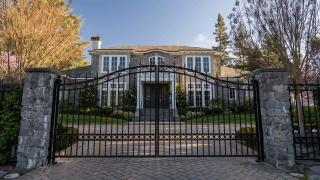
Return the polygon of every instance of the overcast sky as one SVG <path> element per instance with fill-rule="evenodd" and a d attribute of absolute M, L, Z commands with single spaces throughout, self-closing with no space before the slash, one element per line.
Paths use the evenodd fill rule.
<path fill-rule="evenodd" d="M 157 0 L 73 0 L 71 7 L 74 11 L 70 12 L 76 15 L 82 15 L 81 19 L 85 20 L 80 32 L 83 39 L 81 42 L 87 42 L 91 40 L 91 36 L 98 35 L 102 38 L 102 48 L 115 46 L 136 45 L 182 45 L 209 48 L 217 45 L 213 33 L 219 12 L 223 16 L 226 26 L 229 27 L 229 19 L 226 17 L 231 13 L 236 0 Z M 87 51 L 92 49 L 91 45 L 85 48 L 87 58 L 90 62 L 91 58 Z"/>

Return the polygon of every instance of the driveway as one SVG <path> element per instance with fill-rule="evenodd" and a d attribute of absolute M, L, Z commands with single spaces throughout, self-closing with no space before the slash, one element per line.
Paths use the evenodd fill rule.
<path fill-rule="evenodd" d="M 38 168 L 16 179 L 52 179 L 67 180 L 71 179 L 81 180 L 85 179 L 90 180 L 97 180 L 104 179 L 113 180 L 120 179 L 131 180 L 144 179 L 148 180 L 159 179 L 190 179 L 194 180 L 199 179 L 255 179 L 296 179 L 283 171 L 264 163 L 257 164 L 249 161 L 254 161 L 255 158 L 247 157 L 185 157 L 139 158 L 122 157 L 120 158 L 65 158 L 59 159 L 57 164 L 53 164 L 44 167 Z"/>

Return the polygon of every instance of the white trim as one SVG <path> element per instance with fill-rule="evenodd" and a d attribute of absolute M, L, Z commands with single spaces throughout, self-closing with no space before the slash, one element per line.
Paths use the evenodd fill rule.
<path fill-rule="evenodd" d="M 112 70 L 112 57 L 117 57 L 117 70 L 119 70 L 118 68 L 120 64 L 120 57 L 125 57 L 125 68 L 127 68 L 128 56 L 126 55 L 102 55 L 101 58 L 102 56 L 100 63 L 101 61 L 101 73 L 106 73 L 115 72 L 113 71 Z M 104 66 L 103 61 L 104 61 L 104 57 L 109 57 L 109 71 L 110 72 L 106 71 L 103 70 Z"/>
<path fill-rule="evenodd" d="M 61 77 L 65 77 L 69 79 L 77 79 L 81 80 L 84 79 L 82 80 L 89 79 L 87 80 L 92 79 L 96 79 L 94 78 L 72 78 L 66 75 L 61 75 Z"/>
<path fill-rule="evenodd" d="M 93 50 L 92 52 L 96 51 L 105 52 L 110 52 L 114 51 L 119 52 L 133 52 L 133 50 L 108 50 L 100 49 L 98 50 Z"/>
<path fill-rule="evenodd" d="M 188 52 L 218 52 L 214 50 L 203 51 L 205 50 L 198 51 L 196 50 L 190 51 L 191 50 L 186 51 L 182 50 L 183 51 L 167 51 L 159 49 L 154 49 L 146 51 L 139 51 L 129 50 L 125 50 L 109 49 L 97 49 L 93 50 L 89 50 L 91 54 L 92 53 L 96 51 L 103 52 L 125 52 L 142 53 L 147 53 L 151 52 L 158 51 L 166 53 L 171 53 Z"/>
<path fill-rule="evenodd" d="M 208 73 L 211 73 L 212 71 L 211 67 L 212 63 L 211 58 L 210 60 L 210 56 L 206 55 L 187 55 L 186 54 L 185 59 L 186 68 L 188 68 L 188 57 L 192 57 L 193 61 L 193 69 L 191 70 L 195 70 L 196 65 L 195 58 L 201 57 L 199 58 L 201 58 L 200 62 L 201 60 L 201 71 L 198 72 L 200 72 L 207 73 L 204 70 L 203 63 L 204 65 L 203 61 L 204 57 L 207 57 L 209 60 L 209 69 Z"/>
<path fill-rule="evenodd" d="M 198 51 L 197 50 L 191 51 L 182 51 L 184 50 L 178 52 L 218 52 L 214 50 L 202 51 L 204 50 Z"/>
<path fill-rule="evenodd" d="M 151 49 L 153 50 L 143 51 L 133 51 L 133 53 L 146 53 L 158 51 L 165 53 L 170 53 L 168 54 L 173 53 L 177 53 L 180 51 L 173 51 L 175 52 L 170 51 L 166 51 L 159 49 Z"/>

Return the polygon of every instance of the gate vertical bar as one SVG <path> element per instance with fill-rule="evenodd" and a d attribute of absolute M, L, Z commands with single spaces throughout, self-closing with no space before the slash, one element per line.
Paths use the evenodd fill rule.
<path fill-rule="evenodd" d="M 155 83 L 156 87 L 155 104 L 155 153 L 156 157 L 159 157 L 159 67 L 157 64 L 155 67 Z"/>
<path fill-rule="evenodd" d="M 52 112 L 52 122 L 50 123 L 55 122 L 51 125 L 55 126 L 53 128 L 53 138 L 52 147 L 53 145 L 52 152 L 52 157 L 51 157 L 53 165 L 54 164 L 56 164 L 55 160 L 55 156 L 56 140 L 57 132 L 57 128 L 58 120 L 57 122 L 58 117 L 58 113 L 59 101 L 56 101 L 55 106 L 54 105 L 55 110 L 53 111 Z M 55 99 L 58 100 L 59 100 L 60 92 L 60 83 L 63 81 L 59 78 L 62 76 L 58 76 L 58 78 L 55 83 L 56 90 L 53 92 L 56 94 Z M 64 118 L 61 118 L 61 122 L 62 120 Z"/>
<path fill-rule="evenodd" d="M 55 118 L 55 112 L 56 104 L 59 103 L 55 101 L 59 99 L 59 93 L 57 94 L 58 91 L 57 90 L 58 83 L 62 82 L 61 81 L 60 76 L 57 77 L 59 78 L 55 80 L 53 92 L 53 98 L 52 109 L 51 122 L 50 131 L 50 135 L 49 148 L 48 146 L 49 151 L 48 160 L 48 164 L 50 164 L 53 156 L 54 150 L 52 150 L 53 142 L 54 133 L 53 129 L 54 129 L 53 127 L 55 123 L 54 124 Z"/>
<path fill-rule="evenodd" d="M 253 78 L 251 81 L 253 83 L 254 99 L 255 114 L 256 128 L 256 136 L 257 142 L 258 156 L 256 161 L 259 162 L 260 162 L 261 158 L 260 143 L 260 137 L 259 139 L 260 133 L 259 134 L 260 129 L 259 127 L 260 125 L 258 118 L 259 118 L 258 115 L 258 110 L 259 112 L 257 105 L 257 103 L 259 99 L 257 96 L 258 96 L 257 90 L 259 87 L 257 83 L 257 81 L 258 80 L 254 79 L 254 75 Z"/>
<path fill-rule="evenodd" d="M 259 129 L 259 135 L 260 141 L 259 139 L 260 144 L 260 148 L 261 154 L 260 153 L 261 159 L 264 163 L 264 150 L 263 133 L 262 123 L 261 112 L 260 102 L 259 87 L 259 83 L 260 82 L 256 81 L 256 85 L 257 97 L 256 96 L 258 113 Z"/>

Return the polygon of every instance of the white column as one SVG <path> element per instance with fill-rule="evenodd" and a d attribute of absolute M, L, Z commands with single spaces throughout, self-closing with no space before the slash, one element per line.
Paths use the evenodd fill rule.
<path fill-rule="evenodd" d="M 139 103 L 140 97 L 140 89 L 141 81 L 139 77 L 138 76 L 137 85 L 137 106 L 136 104 L 137 108 L 141 108 L 139 104 L 140 102 Z"/>
<path fill-rule="evenodd" d="M 175 98 L 174 89 L 175 84 L 174 86 L 174 81 L 171 81 L 172 86 L 171 84 L 172 99 L 172 103 L 171 101 L 172 104 L 172 108 L 175 108 L 175 102 L 174 104 L 175 100 L 174 96 Z"/>

